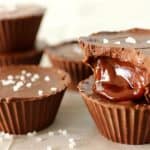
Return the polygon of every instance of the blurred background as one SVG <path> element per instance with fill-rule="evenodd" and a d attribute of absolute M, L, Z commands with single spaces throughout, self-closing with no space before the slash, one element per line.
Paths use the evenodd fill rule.
<path fill-rule="evenodd" d="M 39 33 L 37 38 L 44 39 L 50 43 L 57 43 L 63 40 L 78 37 L 83 35 L 87 35 L 93 32 L 96 32 L 100 30 L 116 30 L 125 29 L 133 27 L 137 27 L 150 28 L 150 0 L 4 0 L 0 0 L 0 4 L 13 5 L 17 3 L 35 3 L 40 4 L 47 8 L 47 11 L 44 19 Z"/>

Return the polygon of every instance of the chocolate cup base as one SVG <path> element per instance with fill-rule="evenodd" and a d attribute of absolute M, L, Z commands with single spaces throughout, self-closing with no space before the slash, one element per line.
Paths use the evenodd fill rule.
<path fill-rule="evenodd" d="M 46 128 L 54 122 L 55 118 L 57 113 L 62 99 L 65 91 L 67 89 L 65 89 L 61 91 L 49 96 L 42 97 L 39 99 L 33 99 L 29 101 L 21 100 L 23 101 L 13 101 L 8 102 L 4 101 L 0 102 L 0 130 L 11 134 L 25 134 L 29 132 L 38 131 L 42 130 L 42 129 Z"/>
<path fill-rule="evenodd" d="M 63 59 L 65 58 L 60 58 L 56 56 L 51 55 L 50 53 L 46 51 L 46 53 L 48 56 L 53 65 L 54 66 L 67 72 L 68 72 L 71 78 L 71 83 L 68 88 L 71 90 L 78 91 L 77 86 L 80 81 L 88 77 L 92 74 L 92 71 L 90 67 L 85 64 L 81 62 L 79 62 L 68 60 Z"/>
<path fill-rule="evenodd" d="M 97 127 L 102 135 L 108 139 L 114 142 L 125 144 L 137 145 L 146 144 L 150 143 L 150 114 L 150 106 L 148 105 L 143 105 L 139 104 L 135 105 L 127 105 L 114 103 L 110 102 L 110 103 L 106 102 L 103 100 L 98 99 L 92 95 L 88 95 L 83 89 L 83 87 L 84 81 L 87 85 L 88 83 L 88 79 L 85 80 L 80 82 L 79 86 L 78 87 L 81 95 Z"/>
<path fill-rule="evenodd" d="M 35 40 L 40 24 L 44 14 L 42 14 L 38 16 L 33 16 L 25 17 L 21 18 L 7 19 L 0 21 L 0 34 L 1 38 L 0 43 L 0 51 L 14 51 L 19 50 L 21 51 L 25 49 L 30 49 L 35 44 Z"/>

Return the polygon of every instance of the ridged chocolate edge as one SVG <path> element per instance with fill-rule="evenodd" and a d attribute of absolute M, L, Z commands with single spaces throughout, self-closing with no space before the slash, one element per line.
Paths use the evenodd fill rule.
<path fill-rule="evenodd" d="M 38 131 L 47 127 L 51 124 L 52 124 L 55 118 L 62 99 L 65 91 L 66 89 L 63 90 L 55 94 L 45 97 L 40 97 L 42 98 L 37 100 L 35 99 L 28 101 L 8 101 L 10 102 L 5 101 L 1 101 L 0 104 L 0 130 L 6 132 L 6 133 L 17 134 L 24 134 L 28 132 L 37 131 Z"/>
<path fill-rule="evenodd" d="M 19 50 L 29 49 L 34 46 L 35 39 L 41 22 L 43 16 L 42 14 L 38 16 L 29 17 L 19 18 L 1 20 L 0 23 L 0 51 L 4 51 Z"/>
<path fill-rule="evenodd" d="M 2 55 L 2 57 L 0 54 L 0 66 L 16 65 L 25 64 L 33 65 L 32 64 L 38 65 L 40 62 L 41 58 L 43 54 L 43 51 L 38 51 L 34 50 L 36 51 L 29 53 L 30 52 L 26 52 L 29 54 L 24 53 L 21 55 L 13 55 L 15 54 L 7 56 L 6 54 L 6 56 Z"/>
<path fill-rule="evenodd" d="M 126 107 L 123 105 L 117 105 L 117 107 L 113 104 L 104 104 L 104 102 L 96 101 L 82 92 L 80 92 L 86 105 L 87 105 L 89 111 L 96 124 L 97 127 L 102 135 L 108 139 L 112 141 L 117 142 L 124 144 L 131 144 L 133 145 L 150 143 L 150 117 L 150 107 L 143 106 L 131 107 Z"/>
<path fill-rule="evenodd" d="M 58 56 L 53 57 L 53 55 L 52 55 L 48 52 L 46 50 L 46 53 L 48 56 L 53 65 L 54 66 L 67 72 L 68 72 L 71 78 L 71 83 L 69 87 L 69 88 L 73 90 L 77 90 L 77 86 L 80 81 L 88 77 L 92 74 L 92 71 L 90 67 L 85 64 L 81 62 L 72 61 L 63 59 L 64 58 L 60 59 L 56 57 Z"/>

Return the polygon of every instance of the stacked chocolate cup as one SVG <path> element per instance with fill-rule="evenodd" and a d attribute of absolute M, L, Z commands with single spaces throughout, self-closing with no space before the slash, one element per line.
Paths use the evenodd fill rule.
<path fill-rule="evenodd" d="M 82 61 L 83 57 L 83 53 L 81 48 L 79 47 L 78 42 L 77 40 L 73 40 L 71 41 L 62 42 L 62 43 L 56 45 L 50 46 L 45 50 L 45 53 L 48 55 L 49 59 L 54 67 L 61 69 L 69 73 L 69 74 L 71 78 L 71 82 L 69 86 L 69 89 L 76 91 L 77 91 L 77 86 L 80 81 L 88 77 L 92 74 L 92 71 L 90 67 L 84 63 Z"/>
<path fill-rule="evenodd" d="M 0 131 L 2 131 L 13 134 L 25 134 L 29 132 L 38 131 L 47 127 L 53 122 L 55 118 L 62 99 L 67 87 L 70 82 L 70 78 L 68 74 L 58 69 L 50 68 L 43 68 L 38 66 L 43 52 L 36 48 L 35 41 L 39 27 L 45 11 L 45 9 L 40 6 L 36 5 L 18 5 L 11 8 L 9 7 L 3 8 L 0 12 L 0 77 Z"/>
<path fill-rule="evenodd" d="M 93 34 L 88 37 L 81 37 L 79 41 L 80 46 L 84 50 L 85 54 L 84 62 L 89 64 L 92 68 L 94 72 L 92 76 L 85 80 L 81 81 L 78 87 L 80 92 L 97 127 L 102 135 L 108 139 L 117 142 L 125 144 L 141 144 L 150 143 L 150 76 L 150 30 L 142 29 L 138 29 L 136 28 L 125 31 L 115 32 L 101 32 Z"/>
<path fill-rule="evenodd" d="M 38 64 L 42 55 L 42 51 L 38 51 L 35 45 L 35 41 L 40 24 L 42 19 L 44 15 L 45 9 L 39 6 L 25 5 L 19 5 L 17 6 L 13 6 L 12 8 L 4 6 L 5 7 L 1 7 L 0 18 L 0 64 L 1 66 L 5 65 L 18 64 Z"/>

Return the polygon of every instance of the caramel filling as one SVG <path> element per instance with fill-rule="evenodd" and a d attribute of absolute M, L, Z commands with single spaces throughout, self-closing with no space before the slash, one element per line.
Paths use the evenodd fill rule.
<path fill-rule="evenodd" d="M 145 69 L 137 67 L 130 63 L 126 62 L 122 62 L 116 59 L 114 59 L 106 57 L 100 57 L 97 61 L 96 65 L 95 66 L 94 74 L 95 78 L 94 91 L 104 97 L 114 101 L 123 101 L 136 100 L 140 99 L 144 96 L 145 92 L 145 88 L 148 82 L 148 75 Z"/>

